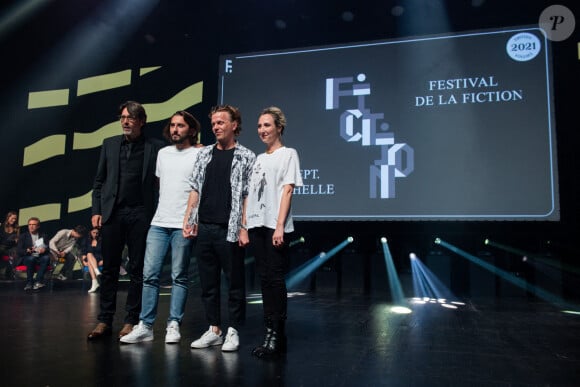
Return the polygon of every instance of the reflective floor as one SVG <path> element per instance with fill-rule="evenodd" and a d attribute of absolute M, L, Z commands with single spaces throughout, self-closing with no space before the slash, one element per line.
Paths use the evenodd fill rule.
<path fill-rule="evenodd" d="M 393 314 L 387 295 L 349 294 L 318 290 L 312 293 L 296 294 L 289 300 L 288 351 L 284 358 L 274 361 L 259 360 L 251 356 L 250 351 L 261 339 L 261 306 L 250 293 L 246 326 L 240 330 L 241 347 L 238 353 L 222 353 L 219 347 L 193 351 L 189 346 L 207 327 L 204 321 L 198 286 L 192 286 L 182 329 L 182 343 L 174 345 L 163 344 L 169 297 L 161 296 L 154 342 L 122 346 L 113 338 L 100 342 L 86 342 L 86 335 L 94 326 L 98 309 L 98 294 L 87 294 L 87 285 L 80 281 L 55 282 L 52 289 L 25 293 L 21 281 L 0 282 L 1 386 L 352 386 L 577 386 L 580 382 L 580 315 L 564 313 L 556 307 L 530 296 L 455 300 L 463 303 L 440 302 L 410 303 L 411 314 Z M 121 329 L 117 320 L 115 330 Z M 127 294 L 121 290 L 121 299 Z"/>

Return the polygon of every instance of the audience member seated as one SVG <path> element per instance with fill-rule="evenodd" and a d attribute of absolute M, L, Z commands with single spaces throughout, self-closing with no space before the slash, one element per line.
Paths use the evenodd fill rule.
<path fill-rule="evenodd" d="M 93 293 L 97 291 L 100 285 L 99 284 L 98 278 L 101 274 L 99 268 L 103 265 L 102 258 L 101 249 L 100 230 L 97 228 L 92 228 L 89 233 L 83 258 L 83 265 L 87 267 L 92 281 L 92 285 L 88 292 Z"/>
<path fill-rule="evenodd" d="M 0 274 L 3 274 L 5 278 L 12 279 L 14 275 L 13 270 L 14 259 L 16 256 L 16 247 L 19 236 L 18 215 L 15 211 L 9 211 L 7 214 L 4 222 L 0 228 Z"/>
<path fill-rule="evenodd" d="M 61 280 L 65 280 L 72 277 L 73 270 L 76 258 L 72 251 L 79 239 L 83 238 L 86 232 L 86 226 L 78 225 L 73 229 L 63 229 L 57 232 L 53 238 L 49 242 L 50 251 L 58 262 L 64 260 L 64 264 L 60 272 L 56 278 Z"/>
<path fill-rule="evenodd" d="M 24 263 L 27 267 L 27 277 L 25 291 L 32 290 L 37 290 L 45 286 L 44 280 L 44 276 L 50 262 L 50 255 L 46 244 L 47 238 L 46 234 L 40 231 L 40 220 L 36 217 L 31 217 L 28 221 L 28 231 L 24 233 L 20 234 L 17 245 L 17 253 L 20 261 Z M 36 282 L 34 282 L 35 269 L 38 264 L 38 269 L 36 273 Z"/>

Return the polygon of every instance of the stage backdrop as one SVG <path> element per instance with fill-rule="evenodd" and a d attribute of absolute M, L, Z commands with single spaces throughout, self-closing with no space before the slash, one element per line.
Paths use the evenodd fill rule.
<path fill-rule="evenodd" d="M 550 45 L 539 28 L 515 27 L 502 29 L 394 40 L 364 42 L 342 45 L 220 56 L 219 101 L 239 106 L 244 113 L 244 132 L 240 142 L 258 152 L 264 149 L 255 131 L 259 110 L 275 104 L 286 113 L 289 122 L 283 137 L 287 146 L 297 148 L 305 186 L 294 190 L 294 218 L 303 220 L 559 220 L 557 161 L 552 92 Z"/>

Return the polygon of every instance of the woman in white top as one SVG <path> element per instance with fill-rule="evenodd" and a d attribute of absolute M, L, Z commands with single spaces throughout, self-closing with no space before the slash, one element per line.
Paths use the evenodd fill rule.
<path fill-rule="evenodd" d="M 241 229 L 247 230 L 250 243 L 254 252 L 257 270 L 261 281 L 261 285 L 266 332 L 263 344 L 253 349 L 252 354 L 260 358 L 275 357 L 286 350 L 285 324 L 287 313 L 287 292 L 285 280 L 289 262 L 287 234 L 294 231 L 291 210 L 291 202 L 294 186 L 302 186 L 298 154 L 295 149 L 285 147 L 281 140 L 286 124 L 284 113 L 278 107 L 270 107 L 263 110 L 259 117 L 257 129 L 260 138 L 266 146 L 266 151 L 258 156 L 254 164 L 249 184 L 249 192 L 245 202 Z"/>

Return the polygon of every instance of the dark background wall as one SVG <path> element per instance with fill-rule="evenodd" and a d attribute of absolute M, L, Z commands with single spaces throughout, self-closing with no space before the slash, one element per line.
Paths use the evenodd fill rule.
<path fill-rule="evenodd" d="M 338 1 L 224 1 L 218 2 L 130 0 L 117 1 L 60 0 L 43 2 L 5 1 L 0 10 L 0 51 L 2 55 L 0 77 L 0 149 L 3 159 L 0 175 L 0 213 L 47 204 L 59 204 L 56 217 L 44 220 L 44 228 L 50 232 L 79 223 L 90 224 L 89 208 L 70 210 L 70 200 L 88 194 L 91 189 L 99 148 L 74 149 L 74 133 L 90 133 L 114 121 L 118 104 L 128 98 L 149 104 L 167 101 L 184 87 L 203 82 L 203 100 L 186 108 L 200 119 L 203 127 L 202 142 L 207 144 L 213 141 L 206 112 L 217 102 L 218 55 L 312 46 L 537 24 L 542 10 L 553 4 L 564 4 L 577 16 L 580 10 L 575 1 L 501 0 L 443 1 L 434 0 Z M 350 235 L 355 236 L 354 249 L 367 253 L 377 251 L 379 237 L 388 236 L 395 257 L 402 257 L 410 251 L 425 255 L 435 249 L 432 242 L 436 236 L 449 240 L 471 251 L 479 251 L 486 237 L 539 253 L 550 250 L 569 262 L 575 262 L 579 250 L 576 245 L 579 225 L 577 154 L 578 137 L 579 35 L 577 30 L 567 39 L 553 44 L 554 103 L 556 117 L 561 221 L 552 222 L 298 222 L 297 232 L 306 237 L 310 252 L 324 251 Z M 125 70 L 132 70 L 130 85 L 82 96 L 75 95 L 77 80 Z M 28 166 L 23 166 L 25 148 L 52 135 L 64 135 L 64 152 Z M 29 92 L 69 88 L 70 96 L 66 105 L 39 109 L 27 109 Z M 147 134 L 160 137 L 164 119 L 147 124 Z M 246 135 L 253 135 L 255 112 L 246 112 L 245 119 Z M 162 66 L 148 75 L 139 76 L 139 68 Z M 256 88 L 276 88 L 257 82 Z"/>

